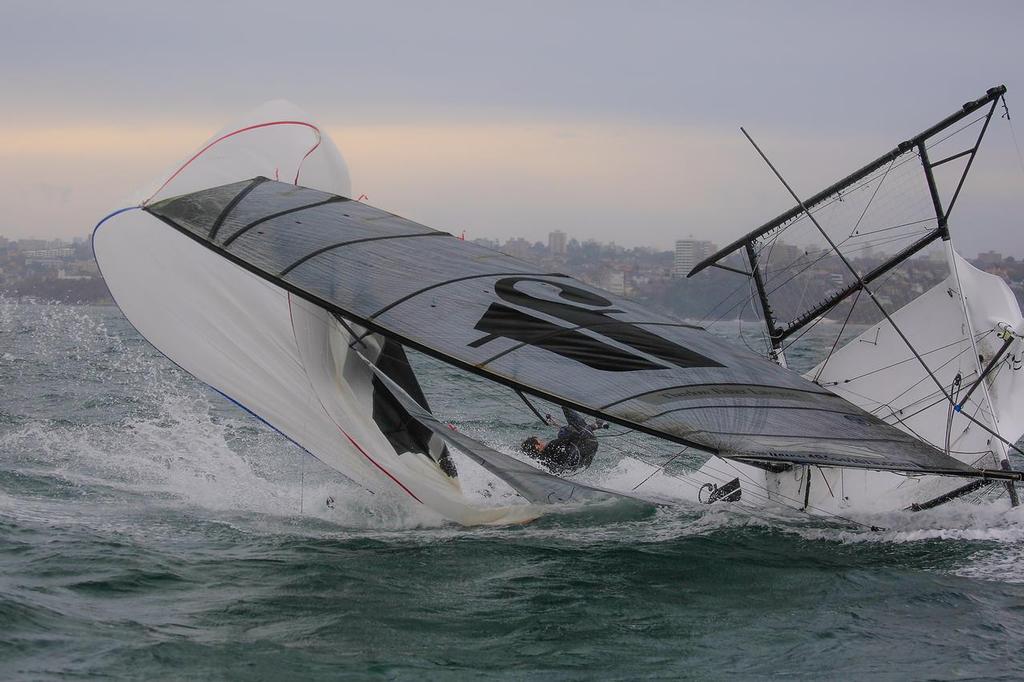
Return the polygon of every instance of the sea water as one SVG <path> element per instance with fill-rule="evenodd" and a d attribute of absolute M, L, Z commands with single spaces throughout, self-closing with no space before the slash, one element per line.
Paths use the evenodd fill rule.
<path fill-rule="evenodd" d="M 145 679 L 190 678 L 273 679 L 300 677 L 627 679 L 650 677 L 673 679 L 1019 679 L 1024 672 L 1024 514 L 1003 504 L 953 504 L 922 514 L 896 513 L 865 521 L 886 527 L 883 531 L 795 514 L 756 514 L 726 505 L 656 508 L 611 505 L 553 514 L 525 526 L 468 529 L 452 526 L 353 485 L 176 368 L 135 333 L 116 308 L 21 304 L 0 299 L 0 678 L 91 677 Z M 508 451 L 533 428 L 530 415 L 515 397 L 422 357 L 415 357 L 432 408 L 460 428 Z M 669 497 L 680 479 L 657 472 L 660 454 L 615 447 L 606 439 L 589 480 L 626 490 L 655 472 L 644 486 Z M 460 457 L 464 489 L 482 503 L 507 503 L 515 498 L 509 489 Z"/>

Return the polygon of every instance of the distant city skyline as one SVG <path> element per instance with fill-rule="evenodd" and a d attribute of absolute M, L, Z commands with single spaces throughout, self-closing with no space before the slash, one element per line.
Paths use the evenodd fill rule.
<path fill-rule="evenodd" d="M 215 6 L 189 0 L 168 4 L 49 2 L 8 1 L 0 33 L 0 81 L 9 95 L 0 128 L 0 233 L 10 236 L 76 236 L 87 230 L 141 185 L 164 174 L 216 129 L 263 101 L 284 96 L 308 111 L 337 142 L 351 169 L 354 195 L 367 194 L 369 203 L 442 230 L 493 239 L 515 235 L 543 243 L 554 230 L 577 238 L 667 249 L 688 235 L 723 245 L 790 207 L 793 202 L 737 130 L 745 125 L 800 194 L 811 194 L 1001 83 L 1007 84 L 1012 122 L 996 116 L 950 222 L 955 241 L 968 257 L 991 249 L 1024 258 L 1024 166 L 1011 131 L 1024 97 L 1024 43 L 1017 34 L 1024 23 L 1024 2 L 866 2 L 855 4 L 793 2 L 520 2 L 378 3 L 300 2 L 274 7 L 228 0 Z"/>
<path fill-rule="evenodd" d="M 714 244 L 694 239 L 679 240 L 675 252 L 647 247 L 627 247 L 614 243 L 571 239 L 565 234 L 553 230 L 546 243 L 513 236 L 502 242 L 480 237 L 472 241 L 522 258 L 545 270 L 566 273 L 611 292 L 647 302 L 686 318 L 700 320 L 716 305 L 747 287 L 736 289 L 734 275 L 726 269 L 708 269 L 696 278 L 685 277 L 697 260 L 716 248 Z M 74 242 L 29 238 L 10 240 L 0 236 L 0 297 L 99 303 L 111 302 L 86 238 L 75 238 Z M 802 302 L 809 287 L 816 291 L 834 291 L 849 282 L 849 276 L 839 259 L 823 257 L 825 252 L 811 246 L 804 248 L 776 240 L 761 264 L 768 278 L 782 277 L 781 286 L 772 286 L 772 298 L 784 308 Z M 877 294 L 888 304 L 898 307 L 940 281 L 947 269 L 942 248 L 918 254 L 893 271 Z M 1020 302 L 1024 302 L 1024 263 L 990 250 L 972 261 L 975 266 L 1003 278 Z M 853 254 L 853 261 L 862 272 L 877 266 L 884 252 Z"/>

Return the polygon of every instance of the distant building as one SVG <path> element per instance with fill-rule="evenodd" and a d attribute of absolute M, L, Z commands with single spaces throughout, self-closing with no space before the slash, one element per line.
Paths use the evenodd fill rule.
<path fill-rule="evenodd" d="M 514 257 L 525 259 L 529 258 L 531 245 L 530 242 L 522 238 L 515 238 L 507 240 L 502 250 L 507 254 Z"/>
<path fill-rule="evenodd" d="M 999 252 L 990 250 L 990 251 L 979 253 L 976 259 L 976 262 L 982 265 L 992 265 L 1001 264 L 1004 259 L 1003 255 Z"/>
<path fill-rule="evenodd" d="M 68 258 L 73 255 L 73 249 L 65 247 L 61 248 L 55 248 L 25 251 L 24 254 L 27 259 L 53 259 Z"/>
<path fill-rule="evenodd" d="M 47 240 L 31 238 L 18 239 L 17 243 L 18 249 L 22 251 L 29 251 L 46 249 L 49 245 Z"/>
<path fill-rule="evenodd" d="M 675 252 L 672 270 L 672 277 L 685 277 L 696 264 L 714 253 L 717 249 L 716 245 L 708 241 L 696 240 L 692 238 L 675 241 Z"/>
<path fill-rule="evenodd" d="M 770 261 L 769 265 L 774 269 L 790 267 L 802 262 L 804 256 L 804 250 L 797 246 L 785 243 L 782 239 L 778 239 L 772 245 L 762 252 L 762 258 L 767 257 Z"/>
<path fill-rule="evenodd" d="M 73 254 L 73 249 L 64 247 L 66 248 L 52 248 L 24 251 L 25 263 L 26 267 L 38 270 L 55 270 L 61 268 L 65 263 Z"/>
<path fill-rule="evenodd" d="M 564 256 L 567 252 L 567 234 L 557 230 L 550 233 L 548 239 L 548 249 L 551 256 Z"/>
<path fill-rule="evenodd" d="M 604 288 L 611 293 L 618 295 L 625 295 L 625 277 L 623 272 L 619 270 L 611 270 L 606 275 L 602 283 Z"/>
<path fill-rule="evenodd" d="M 477 238 L 472 240 L 472 243 L 491 249 L 498 250 L 500 249 L 500 244 L 497 240 L 485 238 Z"/>

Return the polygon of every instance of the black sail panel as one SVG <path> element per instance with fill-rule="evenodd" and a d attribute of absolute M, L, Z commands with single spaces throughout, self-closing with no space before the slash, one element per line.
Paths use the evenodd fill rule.
<path fill-rule="evenodd" d="M 715 336 L 558 273 L 539 273 L 528 263 L 429 228 L 368 205 L 307 188 L 258 178 L 160 201 L 145 210 L 233 262 L 302 297 L 411 347 L 493 380 L 648 433 L 729 457 L 918 472 L 969 473 L 973 470 L 795 374 Z"/>
<path fill-rule="evenodd" d="M 398 453 L 411 452 L 423 454 L 436 460 L 442 470 L 450 477 L 457 478 L 457 470 L 445 446 L 433 447 L 431 443 L 433 432 L 419 420 L 412 416 L 401 402 L 376 374 L 373 381 L 373 394 L 372 417 L 384 435 Z M 384 338 L 374 369 L 383 374 L 409 395 L 418 404 L 429 410 L 429 406 L 403 347 L 392 339 Z"/>
<path fill-rule="evenodd" d="M 443 424 L 378 367 L 364 357 L 375 376 L 407 413 L 445 442 L 462 451 L 473 460 L 508 483 L 527 500 L 534 503 L 552 504 L 597 499 L 622 498 L 640 500 L 644 498 L 586 485 L 560 478 L 496 450 Z"/>

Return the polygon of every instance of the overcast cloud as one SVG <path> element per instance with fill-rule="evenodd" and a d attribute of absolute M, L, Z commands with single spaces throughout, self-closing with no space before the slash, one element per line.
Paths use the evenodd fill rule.
<path fill-rule="evenodd" d="M 1000 83 L 1008 85 L 1010 110 L 1024 122 L 1024 80 L 1021 76 L 1024 3 L 624 2 L 324 2 L 30 2 L 0 1 L 0 195 L 2 236 L 79 236 L 135 187 L 158 174 L 222 124 L 263 101 L 284 96 L 307 110 L 327 127 L 350 163 L 356 193 L 368 193 L 371 203 L 449 231 L 466 229 L 471 236 L 542 238 L 559 227 L 574 236 L 664 247 L 688 233 L 724 243 L 789 206 L 786 195 L 737 131 L 745 124 L 801 192 L 809 194 Z M 997 120 L 953 218 L 965 253 L 992 248 L 1023 257 L 1024 176 L 1008 123 Z"/>

